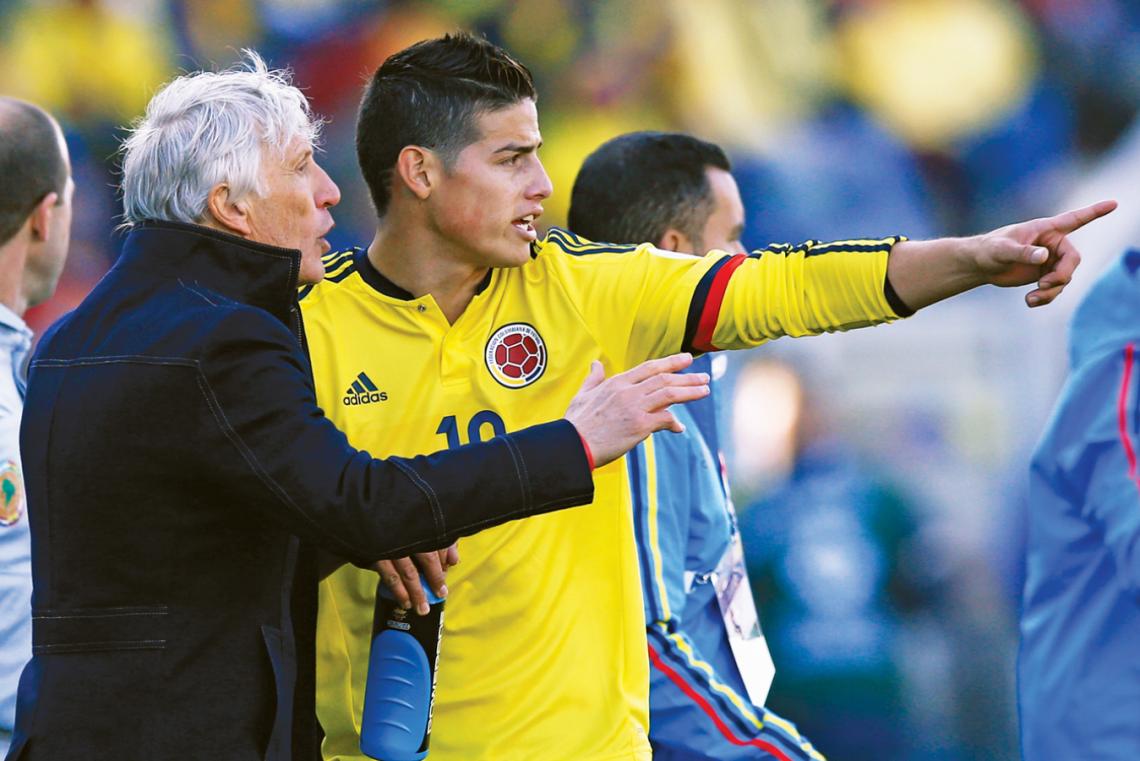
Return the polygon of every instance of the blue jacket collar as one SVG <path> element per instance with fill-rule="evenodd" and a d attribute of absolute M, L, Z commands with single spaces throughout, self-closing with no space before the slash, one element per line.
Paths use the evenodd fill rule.
<path fill-rule="evenodd" d="M 117 266 L 143 270 L 162 277 L 195 283 L 231 299 L 265 309 L 276 315 L 285 316 L 296 302 L 301 255 L 299 251 L 255 242 L 200 225 L 163 221 L 145 221 L 132 227 L 127 237 Z"/>

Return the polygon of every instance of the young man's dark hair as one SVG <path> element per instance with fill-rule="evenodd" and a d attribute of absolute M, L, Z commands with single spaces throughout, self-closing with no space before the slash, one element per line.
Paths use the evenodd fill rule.
<path fill-rule="evenodd" d="M 657 242 L 669 227 L 680 230 L 702 250 L 701 232 L 713 208 L 713 200 L 706 170 L 712 168 L 730 171 L 732 166 L 725 152 L 719 146 L 685 134 L 644 131 L 622 135 L 605 143 L 587 158 L 580 170 L 572 191 L 568 225 L 574 232 L 592 240 L 615 242 Z"/>
<path fill-rule="evenodd" d="M 11 98 L 0 97 L 0 178 L 4 178 L 0 185 L 0 244 L 8 241 L 23 225 L 34 207 L 51 192 L 57 192 L 62 200 L 69 173 L 52 120 L 44 111 L 29 103 Z"/>
<path fill-rule="evenodd" d="M 537 95 L 530 71 L 504 50 L 483 39 L 463 32 L 418 43 L 388 58 L 375 73 L 362 98 L 357 128 L 356 144 L 359 163 L 379 218 L 386 214 L 391 192 L 391 174 L 401 150 L 408 145 L 416 145 L 439 153 L 448 169 L 462 148 L 479 139 L 475 118 L 481 113 L 505 108 L 525 99 L 537 100 Z"/>

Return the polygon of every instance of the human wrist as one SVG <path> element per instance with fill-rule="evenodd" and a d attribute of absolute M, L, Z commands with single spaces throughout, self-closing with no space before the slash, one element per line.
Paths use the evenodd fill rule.
<path fill-rule="evenodd" d="M 579 432 L 578 434 L 582 445 L 589 469 L 592 473 L 595 469 L 595 460 L 591 449 L 585 437 Z"/>

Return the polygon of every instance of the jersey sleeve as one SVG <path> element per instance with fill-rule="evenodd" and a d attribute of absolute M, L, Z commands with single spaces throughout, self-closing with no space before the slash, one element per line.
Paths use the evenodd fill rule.
<path fill-rule="evenodd" d="M 812 240 L 795 246 L 780 243 L 752 253 L 721 257 L 699 282 L 691 300 L 687 316 L 684 348 L 697 351 L 748 348 L 782 336 L 805 336 L 845 330 L 891 321 L 902 316 L 892 307 L 886 292 L 886 268 L 891 249 L 902 237 L 820 243 Z"/>
<path fill-rule="evenodd" d="M 537 246 L 538 256 L 544 267 L 566 292 L 586 327 L 607 355 L 628 368 L 652 357 L 664 356 L 681 350 L 689 301 L 701 277 L 715 264 L 714 260 L 662 251 L 648 244 L 636 246 L 619 246 L 593 243 L 554 227 Z"/>
<path fill-rule="evenodd" d="M 782 336 L 803 336 L 888 322 L 903 316 L 893 308 L 886 294 L 886 268 L 890 250 L 902 237 L 822 243 L 810 240 L 797 246 L 778 244 L 745 255 L 714 252 L 702 257 L 662 251 L 650 245 L 622 246 L 595 244 L 560 230 L 553 230 L 540 245 L 539 252 L 561 260 L 562 277 L 584 320 L 598 339 L 613 355 L 623 357 L 627 365 L 679 351 L 702 352 L 753 347 Z"/>

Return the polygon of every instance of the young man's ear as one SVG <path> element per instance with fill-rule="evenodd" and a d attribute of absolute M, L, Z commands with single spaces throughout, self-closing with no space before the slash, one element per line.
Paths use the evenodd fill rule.
<path fill-rule="evenodd" d="M 401 151 L 397 159 L 396 168 L 397 183 L 420 200 L 426 200 L 430 195 L 438 174 L 442 170 L 442 166 L 437 155 L 433 151 L 417 146 L 406 146 Z"/>
<path fill-rule="evenodd" d="M 662 235 L 656 244 L 657 248 L 668 251 L 687 253 L 701 253 L 694 251 L 693 243 L 686 234 L 675 228 L 669 227 Z"/>
<path fill-rule="evenodd" d="M 207 212 L 222 229 L 242 237 L 249 237 L 253 231 L 250 221 L 248 204 L 243 201 L 232 202 L 229 185 L 225 183 L 220 183 L 212 187 L 207 197 Z"/>
<path fill-rule="evenodd" d="M 37 242 L 45 242 L 49 239 L 52 217 L 55 208 L 59 201 L 59 194 L 53 191 L 47 194 L 34 208 L 30 216 L 32 235 Z"/>

